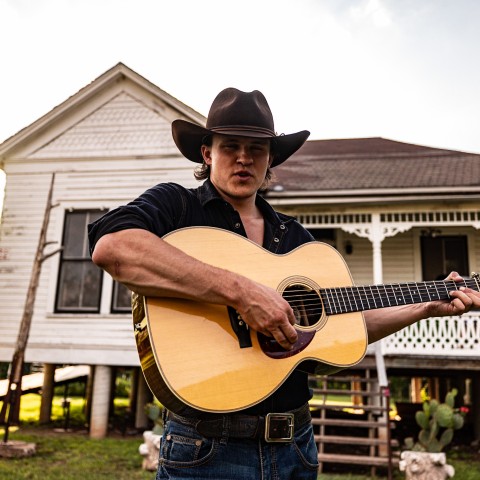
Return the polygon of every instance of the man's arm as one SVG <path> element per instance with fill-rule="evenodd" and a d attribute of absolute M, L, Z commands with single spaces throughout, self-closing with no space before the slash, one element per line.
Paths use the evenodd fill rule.
<path fill-rule="evenodd" d="M 426 303 L 401 306 L 375 310 L 365 311 L 364 316 L 368 332 L 369 344 L 377 341 L 420 320 L 431 317 L 444 316 L 452 316 L 461 315 L 469 311 L 473 308 L 480 308 L 480 293 L 468 288 L 460 287 L 460 289 L 450 292 L 451 301 L 434 301 Z M 446 279 L 458 282 L 462 281 L 462 277 L 456 272 L 452 272 Z"/>
<path fill-rule="evenodd" d="M 296 330 L 291 326 L 296 322 L 293 312 L 287 301 L 273 289 L 242 276 L 204 263 L 184 253 L 152 233 L 142 229 L 129 229 L 105 235 L 99 239 L 92 254 L 92 259 L 94 263 L 109 273 L 113 278 L 139 294 L 147 296 L 158 296 L 184 298 L 205 302 L 231 306 L 238 311 L 249 326 L 255 330 L 273 337 L 285 348 L 290 349 L 297 338 Z"/>

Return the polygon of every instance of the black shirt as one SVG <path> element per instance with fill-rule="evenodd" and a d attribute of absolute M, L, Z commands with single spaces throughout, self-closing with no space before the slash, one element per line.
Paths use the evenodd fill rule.
<path fill-rule="evenodd" d="M 161 237 L 176 229 L 193 226 L 211 226 L 231 231 L 246 237 L 246 233 L 239 214 L 233 207 L 220 196 L 211 182 L 207 180 L 199 188 L 188 189 L 173 183 L 165 183 L 154 186 L 133 201 L 109 212 L 88 227 L 90 249 L 92 253 L 96 243 L 103 235 L 127 229 L 137 228 L 147 230 Z M 310 233 L 293 218 L 275 211 L 261 196 L 257 194 L 256 203 L 263 216 L 265 228 L 263 247 L 273 253 L 284 254 L 307 242 L 314 240 Z M 245 411 L 253 414 L 265 414 L 271 412 L 283 412 L 297 408 L 312 398 L 308 385 L 308 374 L 296 369 L 283 384 L 267 399 Z"/>

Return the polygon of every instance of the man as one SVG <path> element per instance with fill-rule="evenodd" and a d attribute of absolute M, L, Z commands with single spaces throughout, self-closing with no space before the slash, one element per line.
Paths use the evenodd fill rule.
<path fill-rule="evenodd" d="M 172 128 L 174 141 L 184 156 L 201 165 L 196 172 L 197 178 L 207 178 L 198 189 L 187 189 L 175 184 L 158 184 L 129 204 L 114 210 L 90 226 L 89 231 L 93 261 L 108 272 L 115 279 L 141 295 L 183 298 L 233 307 L 253 330 L 272 337 L 286 350 L 290 350 L 297 340 L 294 314 L 288 302 L 275 290 L 232 272 L 208 265 L 189 256 L 161 239 L 168 232 L 187 226 L 213 226 L 238 233 L 276 254 L 283 254 L 313 239 L 309 232 L 292 218 L 276 212 L 258 193 L 270 176 L 270 170 L 288 159 L 308 138 L 309 132 L 304 131 L 288 135 L 276 136 L 271 111 L 263 94 L 257 91 L 247 93 L 228 87 L 216 97 L 209 112 L 206 128 L 181 120 L 173 121 Z M 307 373 L 295 369 L 288 378 L 269 398 L 243 411 L 225 415 L 205 413 L 187 407 L 180 412 L 169 412 L 162 441 L 157 479 L 188 479 L 192 478 L 237 479 L 277 478 L 284 479 L 316 479 L 318 462 L 307 402 L 310 397 Z M 423 318 L 444 315 L 459 315 L 480 305 L 480 295 L 472 290 L 464 288 L 451 293 L 451 302 L 434 302 L 369 311 L 364 314 L 369 340 L 373 342 Z M 293 413 L 293 439 L 271 443 L 264 440 L 265 416 L 270 413 Z M 457 273 L 451 273 L 449 279 L 462 280 Z"/>

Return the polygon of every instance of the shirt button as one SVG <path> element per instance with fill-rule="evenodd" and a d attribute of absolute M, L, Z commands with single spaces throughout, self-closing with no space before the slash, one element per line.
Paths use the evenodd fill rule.
<path fill-rule="evenodd" d="M 241 224 L 239 223 L 235 223 L 234 227 L 237 229 L 239 229 L 241 226 Z"/>
<path fill-rule="evenodd" d="M 276 237 L 272 240 L 277 243 L 279 242 L 279 238 Z"/>
<path fill-rule="evenodd" d="M 281 224 L 280 227 L 280 229 L 284 230 L 286 228 L 284 224 Z"/>

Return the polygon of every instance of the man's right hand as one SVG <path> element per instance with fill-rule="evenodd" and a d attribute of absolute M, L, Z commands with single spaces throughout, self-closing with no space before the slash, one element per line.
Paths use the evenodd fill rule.
<path fill-rule="evenodd" d="M 245 293 L 240 304 L 236 308 L 246 323 L 253 329 L 267 336 L 272 337 L 286 350 L 291 350 L 298 337 L 297 332 L 293 325 L 295 325 L 295 317 L 292 309 L 288 302 L 275 290 L 269 287 L 251 281 L 251 285 L 245 287 Z"/>

